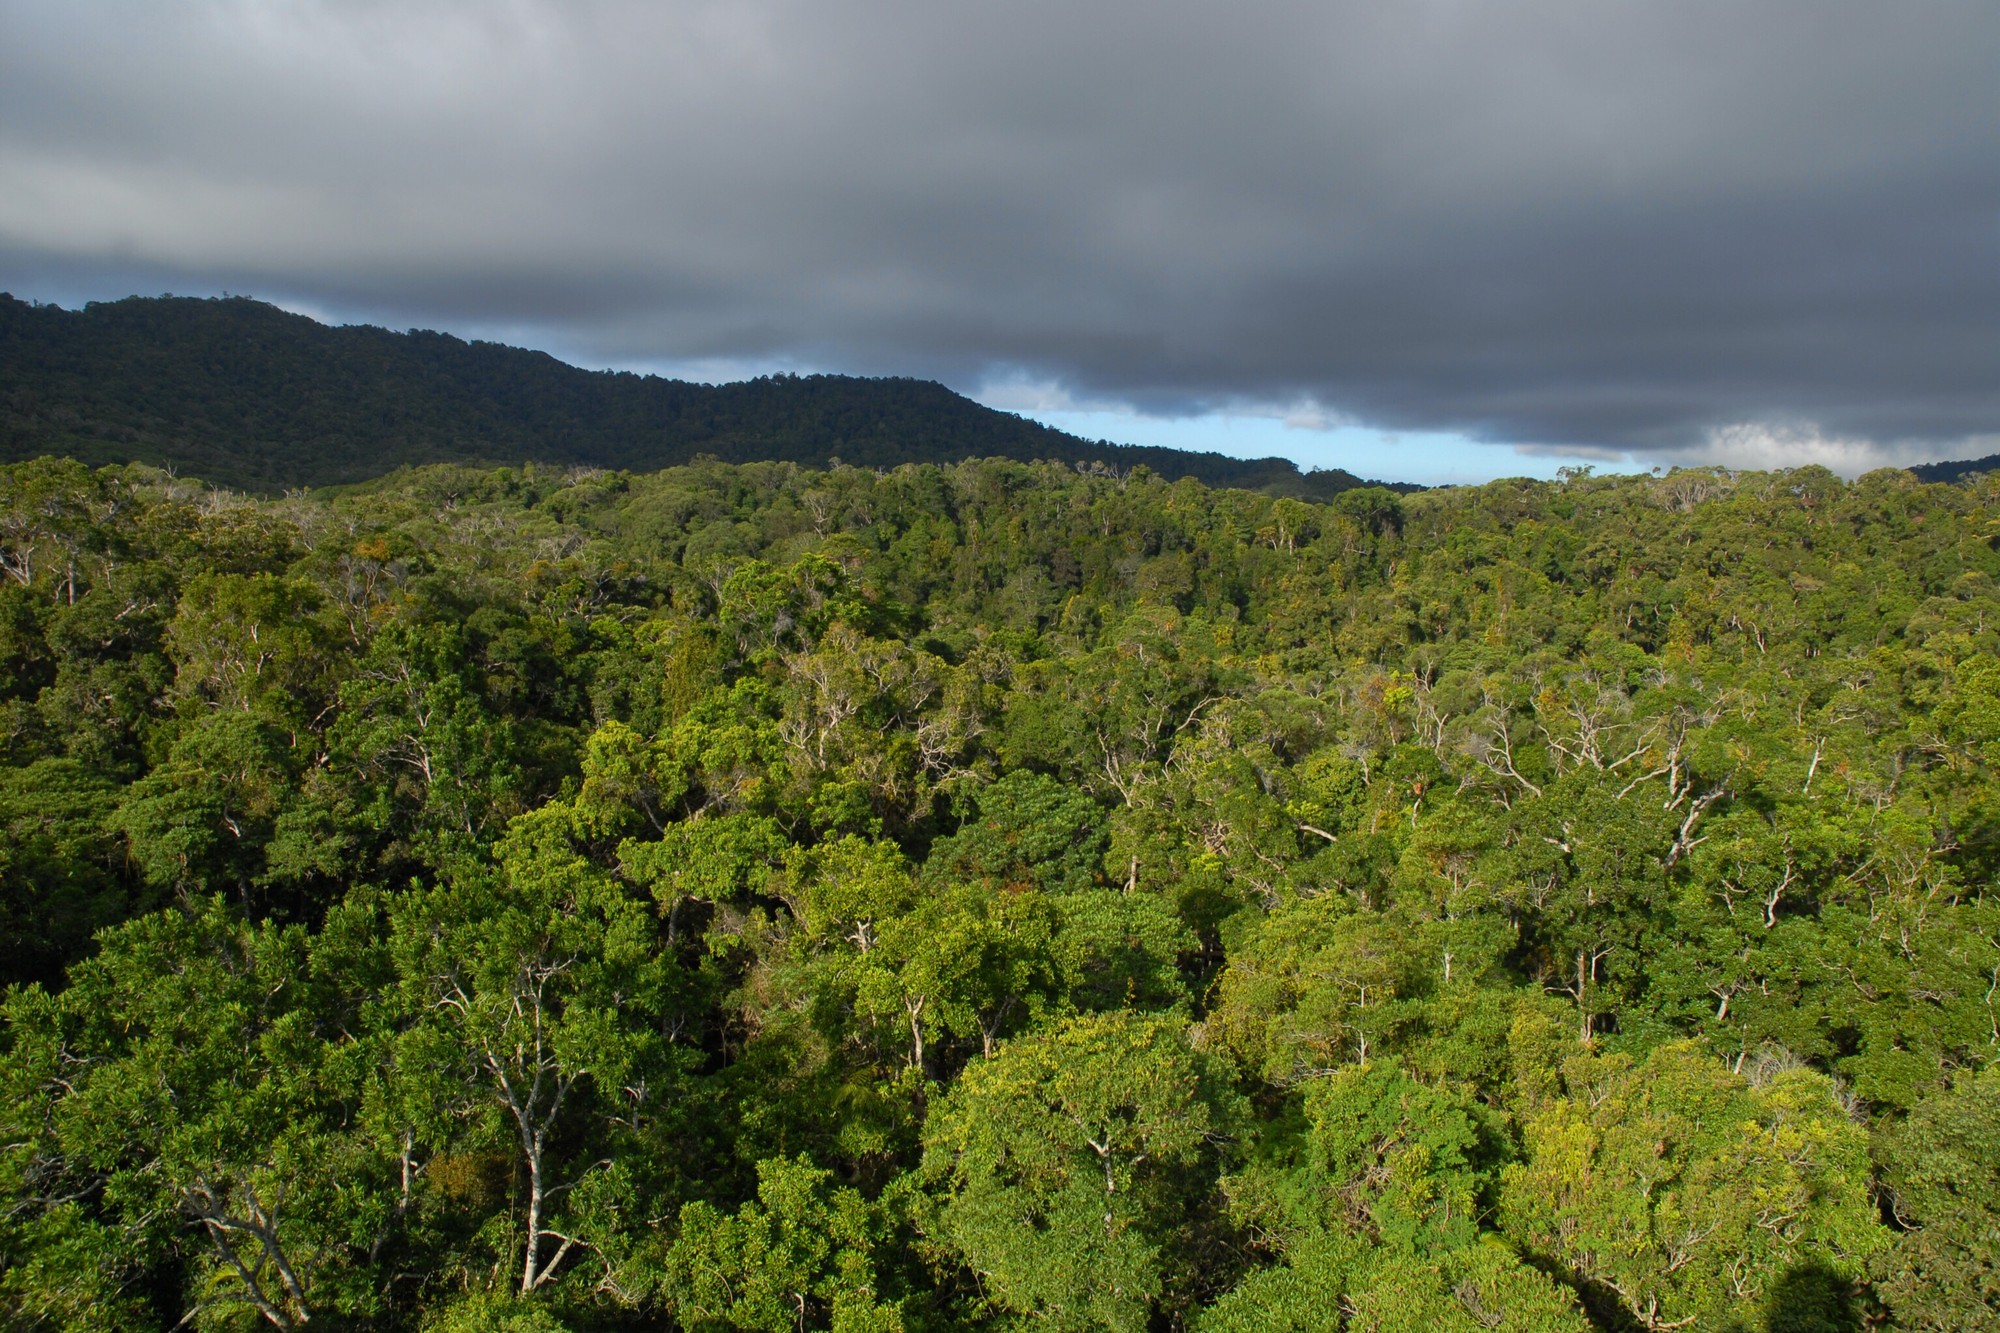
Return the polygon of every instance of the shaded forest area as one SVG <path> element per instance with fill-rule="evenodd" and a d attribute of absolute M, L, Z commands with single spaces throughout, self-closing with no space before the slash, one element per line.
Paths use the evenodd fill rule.
<path fill-rule="evenodd" d="M 538 352 L 421 331 L 399 333 L 367 326 L 329 327 L 251 299 L 133 298 L 72 310 L 24 302 L 0 292 L 0 462 L 63 454 L 97 465 L 141 462 L 255 494 L 360 482 L 407 464 L 591 466 L 649 471 L 709 458 L 729 462 L 781 460 L 822 468 L 838 462 L 874 468 L 988 457 L 1059 461 L 1123 473 L 1142 465 L 1168 477 L 1325 501 L 1364 482 L 1339 469 L 1302 473 L 1286 459 L 1241 460 L 1217 454 L 1087 441 L 1022 417 L 984 407 L 935 383 L 911 379 L 779 375 L 713 386 L 633 374 L 583 371 Z"/>
<path fill-rule="evenodd" d="M 1048 1328 L 1406 1331 L 1975 1329 L 2000 1282 L 2000 597 L 2000 481 L 1701 471 L 1398 494 L 1356 488 L 1325 504 L 999 460 L 888 469 L 702 464 L 659 473 L 427 466 L 347 491 L 257 501 L 150 470 L 40 461 L 0 469 L 0 969 L 0 1317 L 10 1328 L 487 1330 Z"/>

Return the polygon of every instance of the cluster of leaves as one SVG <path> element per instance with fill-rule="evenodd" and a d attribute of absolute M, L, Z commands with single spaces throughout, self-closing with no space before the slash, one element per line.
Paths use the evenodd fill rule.
<path fill-rule="evenodd" d="M 1523 482 L 1405 497 L 1363 488 L 1326 505 L 996 460 L 888 471 L 709 464 L 651 475 L 425 468 L 352 491 L 257 502 L 153 472 L 45 460 L 0 470 L 0 1316 L 16 1328 L 622 1329 L 1793 1330 L 1980 1328 L 2000 1294 L 2000 597 L 2000 490 L 1808 471 Z"/>

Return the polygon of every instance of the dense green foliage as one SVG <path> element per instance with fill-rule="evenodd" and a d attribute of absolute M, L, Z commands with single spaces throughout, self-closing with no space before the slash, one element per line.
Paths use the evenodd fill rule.
<path fill-rule="evenodd" d="M 1707 1330 L 1978 1329 L 2000 1289 L 2000 594 L 2000 485 L 1702 471 L 1307 502 L 994 460 L 888 471 L 706 464 L 654 474 L 426 467 L 348 492 L 258 502 L 145 470 L 38 461 L 0 470 L 0 967 L 0 1321 L 12 1328 L 694 1329 Z"/>
<path fill-rule="evenodd" d="M 775 459 L 822 467 L 836 461 L 876 468 L 989 456 L 1058 461 L 1125 472 L 1142 465 L 1168 476 L 1319 500 L 1364 483 L 1340 469 L 1302 473 L 1290 462 L 1088 441 L 1030 420 L 981 406 L 935 383 L 906 379 L 782 375 L 714 386 L 625 373 L 587 372 L 536 352 L 427 332 L 396 333 L 366 326 L 329 327 L 246 298 L 132 298 L 72 311 L 0 295 L 0 463 L 58 453 L 100 464 L 143 462 L 226 486 L 263 493 L 365 481 L 403 464 L 449 463 L 575 465 L 650 470 L 712 458 L 735 463 Z"/>

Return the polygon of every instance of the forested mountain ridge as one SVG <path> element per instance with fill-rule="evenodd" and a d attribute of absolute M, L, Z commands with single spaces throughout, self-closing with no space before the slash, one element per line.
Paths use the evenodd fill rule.
<path fill-rule="evenodd" d="M 1927 464 L 1912 465 L 1908 470 L 1921 480 L 1928 482 L 1951 482 L 1960 481 L 1979 473 L 2000 472 L 2000 453 L 1969 460 L 1944 461 Z"/>
<path fill-rule="evenodd" d="M 1216 454 L 1092 442 L 970 401 L 931 381 L 824 376 L 778 376 L 712 386 L 633 374 L 583 371 L 541 353 L 425 332 L 398 333 L 366 326 L 329 327 L 251 299 L 133 298 L 70 310 L 0 296 L 0 461 L 66 454 L 94 465 L 142 461 L 227 487 L 265 493 L 363 481 L 402 466 L 435 463 L 581 465 L 649 471 L 710 456 L 729 462 L 786 461 L 821 467 L 833 461 L 880 468 L 988 456 L 1102 465 L 1121 472 L 1144 465 L 1164 476 L 1323 500 L 1364 482 L 1340 470 L 1302 473 L 1286 459 L 1239 460 Z"/>
<path fill-rule="evenodd" d="M 992 460 L 942 467 L 420 468 L 341 492 L 256 501 L 152 471 L 43 460 L 0 470 L 0 967 L 0 1321 L 13 1328 L 730 1329 L 1368 1330 L 1427 1333 L 1980 1328 L 2000 1281 L 2000 479 L 1926 486 L 1905 472 L 1683 473 L 1301 500 Z"/>

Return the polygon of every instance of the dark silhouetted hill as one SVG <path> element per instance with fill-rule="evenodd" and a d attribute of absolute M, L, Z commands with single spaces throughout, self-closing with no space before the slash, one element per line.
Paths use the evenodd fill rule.
<path fill-rule="evenodd" d="M 360 482 L 402 466 L 441 462 L 577 464 L 647 472 L 709 455 L 728 462 L 787 460 L 818 467 L 832 459 L 877 468 L 987 456 L 1149 469 L 1168 477 L 1319 500 L 1366 482 L 1341 470 L 1301 473 L 1292 462 L 1092 442 L 974 402 L 932 382 L 903 378 L 776 376 L 712 386 L 628 373 L 585 371 L 538 352 L 427 332 L 327 326 L 252 299 L 134 298 L 71 310 L 0 296 L 0 460 L 61 453 L 95 465 L 140 460 L 233 488 L 262 492 Z"/>
<path fill-rule="evenodd" d="M 1908 471 L 1926 483 L 1948 483 L 1960 481 L 1980 473 L 2000 471 L 2000 453 L 1971 460 L 1944 461 L 1908 467 Z"/>

